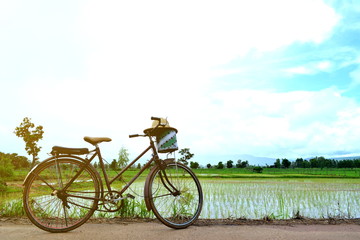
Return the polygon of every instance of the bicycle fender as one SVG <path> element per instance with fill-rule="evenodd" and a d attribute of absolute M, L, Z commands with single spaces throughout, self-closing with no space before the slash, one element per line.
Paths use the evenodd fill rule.
<path fill-rule="evenodd" d="M 150 181 L 151 177 L 154 173 L 159 168 L 156 164 L 154 167 L 152 167 L 148 175 L 145 183 L 144 192 L 144 198 L 147 210 L 149 211 L 152 210 L 150 202 L 150 197 L 151 199 L 150 192 Z M 176 159 L 172 158 L 171 159 L 167 159 L 163 160 L 166 164 L 174 163 Z"/>

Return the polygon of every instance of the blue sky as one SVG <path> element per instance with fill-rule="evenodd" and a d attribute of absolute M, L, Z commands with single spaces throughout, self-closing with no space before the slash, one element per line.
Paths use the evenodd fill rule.
<path fill-rule="evenodd" d="M 45 157 L 53 145 L 80 147 L 89 146 L 81 139 L 86 135 L 111 137 L 114 141 L 102 145 L 105 158 L 116 158 L 121 146 L 128 148 L 132 156 L 147 145 L 144 139 L 128 139 L 127 135 L 139 132 L 151 125 L 150 116 L 168 117 L 170 124 L 178 129 L 179 148 L 189 147 L 201 163 L 205 165 L 209 156 L 244 154 L 277 158 L 290 158 L 319 156 L 334 157 L 360 154 L 360 17 L 360 5 L 358 1 L 287 0 L 255 1 L 183 1 L 176 3 L 165 1 L 0 1 L 0 77 L 1 85 L 0 104 L 2 111 L 0 122 L 0 151 L 26 155 L 23 142 L 12 133 L 24 117 L 30 117 L 35 124 L 44 125 L 45 132 L 40 157 Z"/>

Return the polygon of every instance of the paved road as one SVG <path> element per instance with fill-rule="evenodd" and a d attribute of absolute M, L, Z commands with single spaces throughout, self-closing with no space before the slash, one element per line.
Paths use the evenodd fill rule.
<path fill-rule="evenodd" d="M 192 226 L 186 229 L 180 230 L 174 230 L 156 222 L 142 223 L 124 223 L 120 224 L 102 223 L 87 223 L 79 228 L 67 233 L 49 233 L 39 229 L 33 225 L 7 222 L 0 222 L 0 239 L 3 240 L 59 240 L 75 240 L 89 240 L 94 239 L 99 240 L 122 239 L 126 239 L 167 240 L 179 239 L 210 240 L 214 239 L 219 240 L 231 239 L 252 240 L 289 240 L 310 240 L 314 239 L 319 240 L 360 240 L 360 225 L 356 224 L 324 225 L 296 225 L 292 226 L 276 225 L 222 225 L 200 226 Z"/>

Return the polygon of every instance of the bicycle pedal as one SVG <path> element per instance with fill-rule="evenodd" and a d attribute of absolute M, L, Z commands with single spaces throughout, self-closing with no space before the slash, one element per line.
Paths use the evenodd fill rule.
<path fill-rule="evenodd" d="M 136 197 L 130 194 L 128 194 L 127 193 L 126 198 L 129 198 L 134 199 Z"/>

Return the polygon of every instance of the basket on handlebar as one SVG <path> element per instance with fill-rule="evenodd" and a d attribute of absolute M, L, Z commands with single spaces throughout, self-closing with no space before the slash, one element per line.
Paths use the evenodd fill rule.
<path fill-rule="evenodd" d="M 167 124 L 165 125 L 161 125 L 156 128 L 156 127 L 159 123 L 159 121 L 158 120 L 154 120 L 152 124 L 152 127 L 144 130 L 144 133 L 149 134 L 156 137 L 157 148 L 159 153 L 169 153 L 178 150 L 177 140 L 176 137 L 177 129 L 171 127 L 166 119 L 161 118 L 161 123 Z"/>

